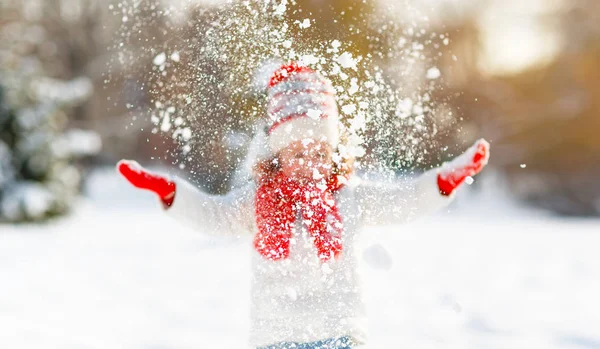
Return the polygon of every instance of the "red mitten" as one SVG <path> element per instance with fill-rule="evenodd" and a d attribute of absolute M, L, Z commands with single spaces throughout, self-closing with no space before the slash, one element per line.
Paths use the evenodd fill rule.
<path fill-rule="evenodd" d="M 150 172 L 145 169 L 135 161 L 129 160 L 120 160 L 117 165 L 117 170 L 133 185 L 138 188 L 152 191 L 157 194 L 162 201 L 167 206 L 171 206 L 174 200 L 176 188 L 175 183 L 165 177 Z"/>
<path fill-rule="evenodd" d="M 480 172 L 487 163 L 489 158 L 489 143 L 483 139 L 480 139 L 464 153 L 448 163 L 445 163 L 441 168 L 438 175 L 438 185 L 440 193 L 447 196 L 451 195 L 465 180 L 468 176 L 473 176 Z"/>

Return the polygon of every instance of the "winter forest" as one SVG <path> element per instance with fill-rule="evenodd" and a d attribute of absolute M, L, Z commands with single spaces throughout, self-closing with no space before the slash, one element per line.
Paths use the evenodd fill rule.
<path fill-rule="evenodd" d="M 600 348 L 600 136 L 600 0 L 2 0 L 0 4 L 0 345 L 9 348 L 323 348 Z"/>

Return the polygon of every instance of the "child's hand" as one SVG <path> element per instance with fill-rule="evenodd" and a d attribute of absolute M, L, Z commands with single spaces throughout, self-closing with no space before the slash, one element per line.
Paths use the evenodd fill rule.
<path fill-rule="evenodd" d="M 490 145 L 485 139 L 480 139 L 464 153 L 448 163 L 445 163 L 441 168 L 438 175 L 438 186 L 441 194 L 446 196 L 450 195 L 464 182 L 467 177 L 477 175 L 488 162 Z"/>
<path fill-rule="evenodd" d="M 117 169 L 121 175 L 122 175 L 133 185 L 138 188 L 152 191 L 152 192 L 156 193 L 166 206 L 170 206 L 173 203 L 176 189 L 175 183 L 166 178 L 166 177 L 151 173 L 145 169 L 135 161 L 131 160 L 120 160 L 117 165 Z"/>

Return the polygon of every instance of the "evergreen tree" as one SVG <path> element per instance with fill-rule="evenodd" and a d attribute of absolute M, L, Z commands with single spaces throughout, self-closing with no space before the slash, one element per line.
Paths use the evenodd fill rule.
<path fill-rule="evenodd" d="M 88 78 L 78 78 L 68 81 L 64 81 L 52 78 L 38 48 L 44 41 L 43 28 L 25 23 L 16 21 L 4 26 L 0 42 L 0 221 L 18 222 L 23 221 L 37 221 L 66 212 L 72 204 L 74 198 L 80 187 L 81 175 L 80 170 L 72 164 L 75 158 L 96 153 L 100 147 L 100 140 L 95 134 L 79 130 L 65 131 L 70 109 L 82 103 L 91 94 L 92 86 Z M 38 35 L 31 35 L 33 31 L 38 31 Z"/>

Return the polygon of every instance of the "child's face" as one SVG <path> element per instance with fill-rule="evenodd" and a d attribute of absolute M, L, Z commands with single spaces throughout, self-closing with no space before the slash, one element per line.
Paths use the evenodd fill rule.
<path fill-rule="evenodd" d="M 304 139 L 306 140 L 297 141 L 282 149 L 279 155 L 280 166 L 281 170 L 287 177 L 302 182 L 315 182 L 325 178 L 329 178 L 332 172 L 332 158 L 333 152 L 331 147 L 327 142 L 321 141 L 315 141 L 311 139 Z"/>

